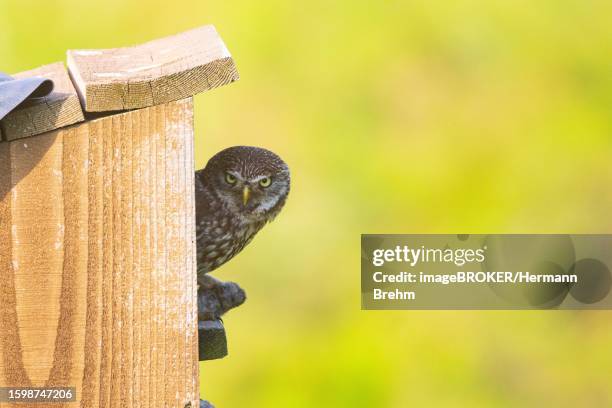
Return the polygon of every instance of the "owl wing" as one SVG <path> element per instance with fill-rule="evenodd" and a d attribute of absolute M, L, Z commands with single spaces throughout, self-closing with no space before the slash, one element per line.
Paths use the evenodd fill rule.
<path fill-rule="evenodd" d="M 196 228 L 198 231 L 201 227 L 200 224 L 210 217 L 213 212 L 213 198 L 208 190 L 202 181 L 201 176 L 202 169 L 195 172 L 195 195 L 196 217 Z"/>
<path fill-rule="evenodd" d="M 206 249 L 211 243 L 213 229 L 216 225 L 220 206 L 216 197 L 202 180 L 201 173 L 202 170 L 196 171 L 195 178 L 195 196 L 196 218 L 196 239 L 198 271 L 198 275 L 211 271 L 215 267 L 205 259 Z"/>

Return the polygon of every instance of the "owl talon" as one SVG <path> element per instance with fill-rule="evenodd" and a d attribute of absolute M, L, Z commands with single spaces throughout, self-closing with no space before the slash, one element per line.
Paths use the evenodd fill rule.
<path fill-rule="evenodd" d="M 230 310 L 243 304 L 246 300 L 246 292 L 237 284 L 233 282 L 224 282 L 221 286 L 216 287 L 216 291 L 219 297 L 224 313 Z"/>
<path fill-rule="evenodd" d="M 207 274 L 200 284 L 198 292 L 198 320 L 215 320 L 219 318 L 228 311 L 244 303 L 246 299 L 246 293 L 239 285 L 233 282 L 222 282 L 208 275 Z"/>

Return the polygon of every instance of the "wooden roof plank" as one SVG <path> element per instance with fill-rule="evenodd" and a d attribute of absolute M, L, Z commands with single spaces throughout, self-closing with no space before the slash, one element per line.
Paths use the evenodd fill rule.
<path fill-rule="evenodd" d="M 86 112 L 97 112 L 136 109 L 160 104 L 181 99 L 236 81 L 239 77 L 234 61 L 222 40 L 212 24 L 172 36 L 152 41 L 138 46 L 103 50 L 68 50 L 68 67 Z"/>
<path fill-rule="evenodd" d="M 12 75 L 15 78 L 42 77 L 52 80 L 54 84 L 54 92 L 43 98 L 31 98 L 27 100 L 20 106 L 1 120 L 2 133 L 5 141 L 10 141 L 43 133 L 83 121 L 84 117 L 76 91 L 62 62 L 58 62 L 31 70 Z"/>

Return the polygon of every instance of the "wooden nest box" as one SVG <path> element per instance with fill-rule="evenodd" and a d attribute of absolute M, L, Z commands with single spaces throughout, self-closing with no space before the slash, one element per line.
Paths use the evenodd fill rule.
<path fill-rule="evenodd" d="M 193 95 L 238 80 L 238 74 L 229 52 L 212 26 L 208 26 L 132 48 L 68 51 L 68 71 L 61 62 L 16 75 L 14 77 L 40 76 L 54 80 L 56 90 L 47 97 L 24 104 L 2 119 L 0 149 L 0 387 L 76 387 L 76 401 L 60 406 L 89 407 L 199 407 L 199 397 L 195 249 Z"/>

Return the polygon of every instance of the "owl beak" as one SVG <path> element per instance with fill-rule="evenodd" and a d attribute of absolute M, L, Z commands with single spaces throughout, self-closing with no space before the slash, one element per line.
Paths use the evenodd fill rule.
<path fill-rule="evenodd" d="M 250 190 L 248 186 L 244 186 L 243 193 L 243 205 L 246 206 L 249 200 L 250 196 Z"/>

